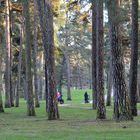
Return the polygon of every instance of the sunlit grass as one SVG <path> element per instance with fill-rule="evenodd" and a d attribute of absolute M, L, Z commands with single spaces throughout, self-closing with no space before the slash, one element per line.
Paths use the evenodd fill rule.
<path fill-rule="evenodd" d="M 136 117 L 134 121 L 126 122 L 122 122 L 118 123 L 112 120 L 112 107 L 107 107 L 107 119 L 103 121 L 96 120 L 96 111 L 91 109 L 91 104 L 83 104 L 83 97 L 85 90 L 73 90 L 72 95 L 73 101 L 66 101 L 66 94 L 63 90 L 65 105 L 59 105 L 59 108 L 61 119 L 56 121 L 47 121 L 47 115 L 45 112 L 45 101 L 41 101 L 41 107 L 36 109 L 36 117 L 30 117 L 26 116 L 26 102 L 21 99 L 20 106 L 19 108 L 15 108 L 5 109 L 5 113 L 0 115 L 0 140 L 138 140 L 140 137 L 140 116 Z M 89 89 L 87 93 L 92 93 Z M 138 107 L 140 108 L 140 104 Z"/>

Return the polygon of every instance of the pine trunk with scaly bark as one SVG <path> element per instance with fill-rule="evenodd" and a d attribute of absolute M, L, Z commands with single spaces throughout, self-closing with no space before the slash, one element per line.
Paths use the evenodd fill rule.
<path fill-rule="evenodd" d="M 2 37 L 0 35 L 0 113 L 3 112 L 4 112 L 3 104 L 2 95 Z"/>
<path fill-rule="evenodd" d="M 96 66 L 97 74 L 96 72 L 97 76 L 97 119 L 105 119 L 106 117 L 106 112 L 104 100 L 104 81 L 103 76 L 104 78 L 103 73 L 103 54 L 104 56 L 103 49 L 103 0 L 97 0 L 96 3 L 97 4 L 96 7 L 97 16 L 96 19 L 97 17 L 96 24 L 96 38 L 97 54 L 96 58 L 97 66 L 96 64 L 97 68 Z"/>
<path fill-rule="evenodd" d="M 49 90 L 48 85 L 48 66 L 47 68 L 48 62 L 48 50 L 47 39 L 46 26 L 46 22 L 47 18 L 44 16 L 46 15 L 45 4 L 44 5 L 45 1 L 43 1 L 37 0 L 37 4 L 39 19 L 40 26 L 42 34 L 42 41 L 44 50 L 44 54 L 45 68 L 45 92 L 46 108 L 46 112 L 48 112 L 48 94 Z"/>
<path fill-rule="evenodd" d="M 53 17 L 52 6 L 50 0 L 45 0 L 44 3 L 43 12 L 42 9 L 42 5 L 40 0 L 37 0 L 39 14 L 41 29 L 42 34 L 43 38 L 44 55 L 45 59 L 45 71 L 46 95 L 46 110 L 48 113 L 48 119 L 51 120 L 59 119 L 59 114 L 57 101 L 56 94 L 56 88 L 55 73 L 55 69 L 54 52 L 54 34 L 53 21 Z"/>
<path fill-rule="evenodd" d="M 121 44 L 120 39 L 120 22 L 118 17 L 120 16 L 119 13 L 119 9 L 120 1 L 118 0 L 108 0 L 108 4 L 107 2 L 109 12 L 111 17 L 109 22 L 110 30 L 110 39 L 111 49 L 112 65 L 112 69 L 113 73 L 112 74 L 114 89 L 114 119 L 118 121 L 123 120 L 132 120 L 133 117 L 132 116 L 130 108 L 130 100 L 128 96 L 128 91 L 125 79 L 124 66 Z"/>
<path fill-rule="evenodd" d="M 25 22 L 25 28 L 26 42 L 26 46 L 25 50 L 26 56 L 26 76 L 27 92 L 27 115 L 30 116 L 35 116 L 35 110 L 34 106 L 33 91 L 32 80 L 31 65 L 31 36 L 30 21 L 29 6 L 29 2 L 28 0 L 24 0 L 24 6 Z"/>
<path fill-rule="evenodd" d="M 40 107 L 39 100 L 38 87 L 38 83 L 37 68 L 37 58 L 36 60 L 37 54 L 37 48 L 38 44 L 37 37 L 37 23 L 38 25 L 37 18 L 37 9 L 36 0 L 34 0 L 34 39 L 33 54 L 33 61 L 34 67 L 33 65 L 34 73 L 34 85 L 35 99 L 35 107 Z"/>
<path fill-rule="evenodd" d="M 132 0 L 132 26 L 131 43 L 131 57 L 130 74 L 130 81 L 129 85 L 130 89 L 129 90 L 130 94 L 131 108 L 132 114 L 133 116 L 137 116 L 137 79 L 138 71 L 137 73 L 138 65 L 138 0 Z"/>
<path fill-rule="evenodd" d="M 23 45 L 22 47 L 23 43 L 22 45 L 23 40 L 22 42 L 23 34 L 23 25 L 22 24 L 24 23 L 21 23 L 20 28 L 20 47 L 18 59 L 18 76 L 17 85 L 17 89 L 15 101 L 15 106 L 18 107 L 19 107 L 19 97 L 21 90 L 21 69 L 22 59 L 22 55 Z"/>
<path fill-rule="evenodd" d="M 49 90 L 48 95 L 48 119 L 50 120 L 59 119 L 58 105 L 57 102 L 56 93 L 56 89 L 55 72 L 55 66 L 54 49 L 54 35 L 53 20 L 53 16 L 52 5 L 50 0 L 46 1 L 45 0 L 46 16 L 46 27 L 47 39 L 48 55 L 48 66 L 47 64 L 48 70 L 48 81 L 49 79 L 48 86 Z"/>
<path fill-rule="evenodd" d="M 9 13 L 10 15 L 9 10 L 9 0 L 6 0 L 5 5 L 5 12 L 6 14 L 5 18 L 6 22 L 5 26 L 6 24 L 5 28 L 6 42 L 6 60 L 5 75 L 5 108 L 7 108 L 11 107 L 10 92 L 10 74 L 11 76 L 10 71 L 11 71 L 10 68 L 10 61 L 11 63 L 10 58 L 11 58 L 10 56 L 11 52 L 10 54 L 11 47 L 11 43 L 10 40 L 11 42 L 10 35 L 10 19 L 9 15 L 10 17 Z"/>
<path fill-rule="evenodd" d="M 96 1 L 94 0 L 92 3 L 92 95 L 93 101 L 92 108 L 95 109 L 97 108 L 97 85 L 96 72 L 97 74 L 96 69 L 96 62 L 97 64 L 96 59 L 96 50 L 97 52 L 96 47 L 96 15 L 97 17 L 96 12 Z"/>

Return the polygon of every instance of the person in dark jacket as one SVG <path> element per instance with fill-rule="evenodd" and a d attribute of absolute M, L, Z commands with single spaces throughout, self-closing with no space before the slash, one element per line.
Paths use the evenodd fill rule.
<path fill-rule="evenodd" d="M 89 103 L 89 97 L 87 92 L 85 92 L 84 97 L 85 103 Z"/>

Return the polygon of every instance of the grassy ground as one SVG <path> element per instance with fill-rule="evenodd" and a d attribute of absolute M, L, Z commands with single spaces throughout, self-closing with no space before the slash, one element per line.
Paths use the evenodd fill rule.
<path fill-rule="evenodd" d="M 72 98 L 73 96 L 73 101 L 66 101 L 66 98 L 64 94 L 65 104 L 63 105 L 59 105 L 60 115 L 61 115 L 61 119 L 57 121 L 47 121 L 47 115 L 45 112 L 45 103 L 43 100 L 41 103 L 41 108 L 36 109 L 36 117 L 30 117 L 26 116 L 26 103 L 22 100 L 20 103 L 20 108 L 15 108 L 5 109 L 5 113 L 0 115 L 0 140 L 139 140 L 140 136 L 140 116 L 136 117 L 134 121 L 117 123 L 112 120 L 112 107 L 107 107 L 107 120 L 101 121 L 96 121 L 96 111 L 91 110 L 91 104 L 83 104 L 83 97 L 84 91 L 73 91 Z M 140 110 L 140 104 L 139 107 Z"/>

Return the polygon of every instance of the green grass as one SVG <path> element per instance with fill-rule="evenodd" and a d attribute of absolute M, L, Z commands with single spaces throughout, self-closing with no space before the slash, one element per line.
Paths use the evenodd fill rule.
<path fill-rule="evenodd" d="M 26 116 L 26 105 L 25 101 L 21 100 L 19 108 L 15 108 L 5 109 L 5 113 L 0 113 L 0 140 L 139 140 L 140 136 L 140 116 L 136 117 L 133 121 L 126 122 L 122 122 L 118 123 L 112 120 L 112 107 L 107 107 L 107 120 L 102 121 L 96 120 L 96 111 L 91 109 L 91 104 L 83 104 L 83 95 L 85 91 L 81 90 L 75 90 L 72 95 L 73 101 L 66 101 L 66 95 L 64 95 L 65 103 L 68 105 L 63 106 L 59 105 L 59 109 L 61 117 L 61 120 L 51 121 L 47 121 L 47 115 L 45 112 L 45 101 L 41 101 L 41 108 L 36 109 L 36 117 L 30 117 Z M 88 90 L 89 94 L 92 92 Z M 140 110 L 140 105 L 138 107 Z M 126 128 L 122 127 L 126 126 Z"/>

